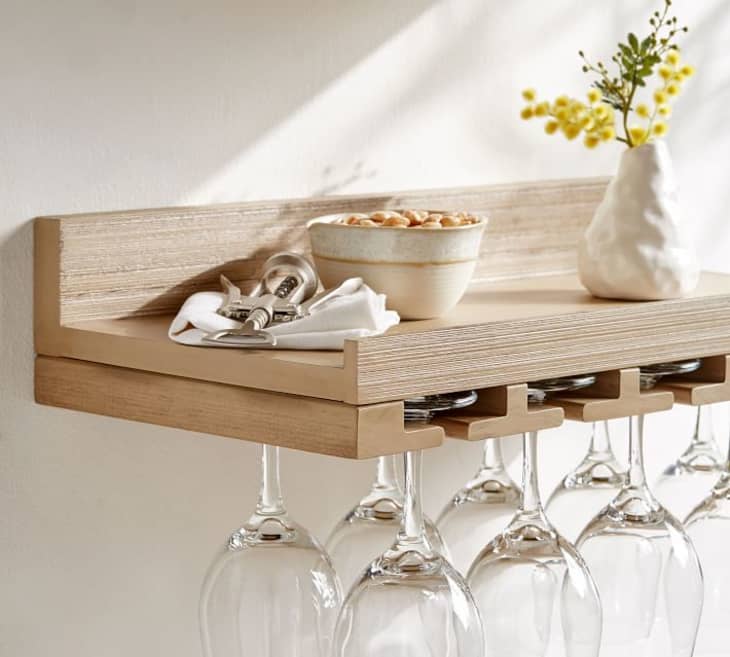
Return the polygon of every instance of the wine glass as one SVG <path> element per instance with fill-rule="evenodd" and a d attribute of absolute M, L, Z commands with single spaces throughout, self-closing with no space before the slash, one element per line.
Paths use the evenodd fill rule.
<path fill-rule="evenodd" d="M 559 532 L 571 542 L 575 542 L 585 526 L 616 494 L 621 488 L 625 480 L 626 470 L 617 460 L 611 446 L 608 422 L 593 422 L 591 439 L 588 452 L 580 463 L 564 477 L 549 498 L 546 507 L 546 512 Z"/>
<path fill-rule="evenodd" d="M 707 497 L 689 514 L 684 523 L 687 532 L 690 537 L 697 552 L 702 566 L 704 578 L 704 602 L 695 654 L 699 657 L 725 657 L 728 653 L 728 599 L 730 599 L 730 561 L 727 554 L 727 546 L 730 539 L 730 455 L 729 453 L 722 475 Z"/>
<path fill-rule="evenodd" d="M 505 469 L 500 439 L 488 439 L 483 441 L 483 453 L 481 466 L 474 477 L 460 489 L 443 509 L 437 521 L 437 526 L 452 555 L 451 561 L 458 571 L 465 575 L 473 561 L 486 544 L 496 536 L 518 509 L 521 491 Z"/>
<path fill-rule="evenodd" d="M 370 564 L 348 593 L 339 616 L 335 632 L 333 657 L 482 657 L 484 653 L 481 623 L 476 606 L 464 580 L 448 561 L 430 544 L 425 531 L 421 506 L 421 452 L 404 453 L 405 491 L 404 506 L 400 528 L 392 546 Z M 406 419 L 428 419 L 433 411 L 429 406 L 432 400 L 434 410 L 447 408 L 448 395 L 435 398 L 421 398 L 412 408 L 406 401 Z M 450 396 L 455 408 L 464 403 L 464 396 L 457 394 Z M 470 394 L 468 398 L 475 401 L 476 395 Z"/>
<path fill-rule="evenodd" d="M 599 651 L 601 636 L 601 606 L 597 590 L 582 558 L 574 547 L 555 530 L 543 511 L 538 488 L 537 465 L 537 431 L 523 435 L 523 491 L 518 511 L 504 530 L 484 548 L 470 568 L 467 579 L 482 616 L 486 644 L 485 653 L 492 657 L 595 657 Z M 530 385 L 531 400 L 542 400 L 548 392 L 573 390 L 593 383 L 596 377 L 575 377 Z"/>
<path fill-rule="evenodd" d="M 630 465 L 626 481 L 618 495 L 585 527 L 576 544 L 590 568 L 600 592 L 604 613 L 602 657 L 616 657 L 630 654 L 634 657 L 664 656 L 669 657 L 692 657 L 703 601 L 703 583 L 699 560 L 690 540 L 679 521 L 658 502 L 646 484 L 643 456 L 643 416 L 631 417 L 629 437 Z M 643 387 L 652 385 L 649 376 Z"/>
<path fill-rule="evenodd" d="M 655 494 L 660 501 L 675 517 L 683 518 L 704 499 L 725 469 L 725 458 L 718 445 L 714 434 L 711 405 L 702 405 L 697 407 L 695 426 L 690 444 L 677 460 L 668 466 L 659 477 L 654 487 Z"/>
<path fill-rule="evenodd" d="M 284 507 L 280 490 L 278 447 L 263 445 L 261 488 L 255 511 L 242 527 L 234 531 L 208 571 L 201 590 L 200 615 L 203 652 L 206 657 L 247 657 L 251 656 L 282 657 L 329 657 L 333 630 L 341 600 L 341 588 L 329 558 L 317 540 L 305 529 L 290 519 Z"/>
<path fill-rule="evenodd" d="M 392 544 L 402 520 L 404 495 L 397 476 L 398 456 L 384 456 L 377 459 L 375 479 L 369 492 L 337 523 L 325 544 L 325 548 L 329 555 L 339 576 L 344 590 L 347 591 L 370 562 Z M 424 528 L 428 539 L 434 549 L 448 558 L 448 554 L 438 531 L 432 521 L 424 515 Z"/>

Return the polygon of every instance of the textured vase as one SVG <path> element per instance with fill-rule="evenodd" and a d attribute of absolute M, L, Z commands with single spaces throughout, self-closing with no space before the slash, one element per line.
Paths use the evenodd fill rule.
<path fill-rule="evenodd" d="M 578 266 L 581 282 L 595 297 L 634 300 L 654 300 L 678 298 L 691 293 L 698 283 L 699 269 L 690 234 L 682 219 L 672 163 L 666 144 L 660 141 L 628 149 L 623 153 L 616 176 L 609 184 L 604 198 L 580 241 L 578 251 Z"/>

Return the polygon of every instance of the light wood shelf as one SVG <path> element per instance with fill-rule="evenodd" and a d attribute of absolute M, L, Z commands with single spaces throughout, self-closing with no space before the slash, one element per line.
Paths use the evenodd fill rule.
<path fill-rule="evenodd" d="M 606 179 L 581 179 L 372 195 L 257 202 L 192 208 L 173 208 L 40 218 L 35 220 L 35 344 L 38 355 L 35 396 L 40 403 L 356 458 L 400 451 L 407 446 L 435 446 L 443 439 L 444 427 L 463 438 L 492 437 L 557 423 L 559 410 L 524 408 L 521 385 L 542 378 L 619 370 L 657 362 L 730 354 L 730 276 L 706 273 L 694 295 L 683 299 L 644 303 L 593 299 L 581 286 L 574 271 L 575 244 L 605 191 Z M 221 271 L 246 289 L 272 251 L 309 251 L 304 224 L 315 215 L 398 206 L 463 209 L 490 215 L 472 287 L 451 314 L 436 320 L 402 322 L 382 336 L 348 341 L 343 352 L 211 349 L 181 346 L 167 338 L 168 322 L 185 297 L 197 290 L 215 289 Z M 412 396 L 479 389 L 479 408 L 426 429 L 403 426 L 401 401 Z M 688 398 L 695 400 L 726 395 L 727 375 L 710 368 Z M 628 399 L 620 383 L 618 397 L 607 382 L 606 404 L 580 404 L 580 415 L 605 414 Z M 234 408 L 228 417 L 217 417 L 221 399 Z M 319 438 L 311 417 L 324 424 Z"/>

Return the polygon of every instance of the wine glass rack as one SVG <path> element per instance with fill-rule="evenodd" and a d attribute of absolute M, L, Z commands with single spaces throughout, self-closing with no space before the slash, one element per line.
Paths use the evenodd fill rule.
<path fill-rule="evenodd" d="M 576 242 L 605 191 L 606 179 L 576 179 L 362 196 L 348 196 L 48 217 L 35 219 L 35 400 L 43 404 L 349 458 L 365 458 L 440 445 L 446 436 L 473 441 L 559 426 L 565 419 L 593 421 L 669 409 L 673 403 L 698 404 L 730 400 L 730 276 L 707 272 L 693 296 L 676 300 L 644 302 L 593 299 L 582 287 L 574 270 Z M 252 285 L 264 260 L 276 250 L 309 251 L 304 222 L 321 214 L 403 206 L 463 209 L 490 216 L 472 286 L 460 304 L 446 318 L 404 322 L 381 336 L 348 341 L 343 352 L 214 349 L 178 345 L 167 337 L 168 323 L 185 298 L 196 290 L 215 289 L 221 272 L 245 288 Z M 452 413 L 426 426 L 403 422 L 403 400 L 410 397 L 476 388 L 480 397 L 473 407 Z M 527 403 L 527 381 L 598 372 L 595 386 L 540 406 Z M 666 380 L 652 391 L 640 392 L 638 366 L 702 356 L 702 369 L 690 375 Z"/>

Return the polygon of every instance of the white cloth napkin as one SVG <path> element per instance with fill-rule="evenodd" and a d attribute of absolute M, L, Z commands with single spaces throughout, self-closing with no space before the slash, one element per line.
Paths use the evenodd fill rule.
<path fill-rule="evenodd" d="M 278 324 L 265 329 L 278 340 L 275 349 L 342 350 L 346 339 L 378 335 L 400 322 L 398 312 L 386 310 L 384 295 L 376 293 L 359 278 L 353 278 L 345 281 L 328 296 L 310 307 L 310 314 L 292 322 Z M 218 292 L 200 292 L 188 297 L 171 323 L 168 334 L 171 339 L 182 344 L 196 346 L 242 348 L 236 345 L 203 341 L 203 337 L 208 333 L 228 329 L 241 328 L 242 323 L 224 317 L 215 312 L 225 303 L 226 295 Z"/>

